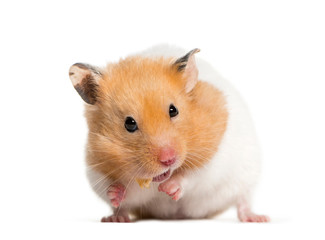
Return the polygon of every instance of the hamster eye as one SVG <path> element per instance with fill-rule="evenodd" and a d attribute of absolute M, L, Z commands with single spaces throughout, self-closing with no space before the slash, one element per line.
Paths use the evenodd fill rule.
<path fill-rule="evenodd" d="M 124 125 L 127 131 L 132 133 L 133 132 L 134 132 L 138 129 L 136 121 L 131 117 L 127 117 L 125 121 L 125 124 Z"/>
<path fill-rule="evenodd" d="M 178 111 L 176 107 L 172 104 L 169 106 L 169 114 L 171 118 L 177 116 L 179 112 Z"/>

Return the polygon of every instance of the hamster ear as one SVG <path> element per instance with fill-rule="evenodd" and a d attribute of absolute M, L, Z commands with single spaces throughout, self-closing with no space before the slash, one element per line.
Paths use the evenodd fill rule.
<path fill-rule="evenodd" d="M 201 49 L 195 48 L 184 56 L 176 60 L 174 64 L 172 65 L 176 66 L 178 72 L 182 72 L 187 82 L 185 87 L 186 93 L 190 92 L 194 87 L 196 84 L 198 80 L 198 70 L 196 66 L 194 54 L 199 52 L 200 50 Z"/>
<path fill-rule="evenodd" d="M 99 79 L 101 79 L 102 75 L 102 74 L 97 68 L 87 64 L 80 63 L 76 63 L 70 67 L 69 72 L 69 76 L 72 83 L 74 87 L 84 101 L 89 104 L 95 104 L 96 102 L 98 83 Z"/>

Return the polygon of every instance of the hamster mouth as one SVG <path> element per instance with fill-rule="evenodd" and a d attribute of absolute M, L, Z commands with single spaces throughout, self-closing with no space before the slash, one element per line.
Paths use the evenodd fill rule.
<path fill-rule="evenodd" d="M 155 182 L 160 182 L 168 178 L 169 178 L 171 172 L 170 168 L 168 171 L 164 172 L 164 173 L 157 176 L 153 177 L 152 181 Z"/>

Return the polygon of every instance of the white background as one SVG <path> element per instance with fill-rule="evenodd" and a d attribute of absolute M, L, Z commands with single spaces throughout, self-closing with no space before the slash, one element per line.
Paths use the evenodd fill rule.
<path fill-rule="evenodd" d="M 324 235 L 324 195 L 325 87 L 325 10 L 323 1 L 157 1 L 0 1 L 0 102 L 1 106 L 0 131 L 0 239 L 18 239 L 30 237 L 37 239 L 93 239 L 134 238 L 157 239 L 175 238 L 246 239 L 280 239 L 299 236 L 312 239 L 321 239 Z M 120 58 L 159 43 L 168 43 L 178 45 L 189 50 L 198 47 L 201 51 L 198 56 L 207 60 L 241 92 L 251 110 L 264 153 L 263 176 L 256 192 L 254 208 L 257 212 L 268 214 L 272 219 L 271 224 L 242 224 L 237 221 L 235 211 L 231 210 L 213 220 L 171 222 L 167 221 L 146 221 L 127 225 L 98 223 L 100 218 L 109 213 L 107 206 L 98 199 L 90 189 L 86 180 L 84 161 L 84 149 L 87 129 L 83 115 L 83 102 L 71 85 L 68 76 L 68 69 L 74 62 L 86 62 L 103 66 L 107 62 L 116 61 Z"/>

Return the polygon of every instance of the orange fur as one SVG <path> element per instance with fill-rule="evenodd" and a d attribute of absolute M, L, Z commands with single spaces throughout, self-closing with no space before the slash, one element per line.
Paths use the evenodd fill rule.
<path fill-rule="evenodd" d="M 111 64 L 102 70 L 103 75 L 98 84 L 96 105 L 86 105 L 86 116 L 89 128 L 87 155 L 87 162 L 89 166 L 99 171 L 114 180 L 118 180 L 123 183 L 136 178 L 150 178 L 162 172 L 163 168 L 157 158 L 159 148 L 166 145 L 170 145 L 174 147 L 178 157 L 179 171 L 202 167 L 213 155 L 217 150 L 227 125 L 228 114 L 225 107 L 225 101 L 222 93 L 207 83 L 199 81 L 189 94 L 185 92 L 186 80 L 183 74 L 173 67 L 170 59 L 151 59 L 139 57 L 129 57 L 115 64 Z M 132 116 L 137 122 L 139 130 L 133 133 L 128 133 L 124 127 L 124 121 L 127 116 Z M 180 114 L 170 120 L 168 111 L 171 102 L 178 108 Z"/>

